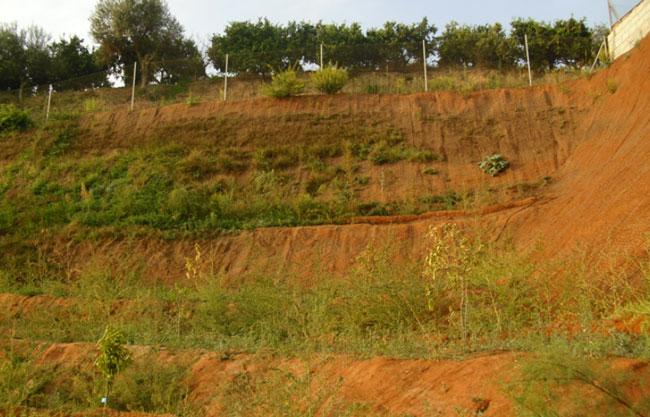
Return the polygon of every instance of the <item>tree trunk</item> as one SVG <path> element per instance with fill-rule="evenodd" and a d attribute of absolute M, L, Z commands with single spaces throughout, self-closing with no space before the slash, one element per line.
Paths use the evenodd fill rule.
<path fill-rule="evenodd" d="M 28 85 L 28 81 L 26 80 L 23 81 L 22 80 L 19 88 L 18 97 L 19 108 L 23 109 L 23 104 L 24 88 Z"/>
<path fill-rule="evenodd" d="M 138 55 L 138 60 L 140 61 L 141 73 L 141 83 L 140 85 L 142 89 L 148 84 L 149 78 L 150 65 L 156 57 L 157 53 L 153 52 L 155 53 L 147 54 L 144 56 Z"/>
<path fill-rule="evenodd" d="M 141 80 L 140 87 L 143 88 L 148 84 L 148 78 L 149 62 L 146 60 L 142 60 L 141 63 Z"/>

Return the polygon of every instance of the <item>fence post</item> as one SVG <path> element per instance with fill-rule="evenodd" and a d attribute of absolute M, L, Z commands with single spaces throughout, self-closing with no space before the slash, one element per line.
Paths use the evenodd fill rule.
<path fill-rule="evenodd" d="M 529 80 L 529 86 L 532 86 L 532 80 L 531 67 L 530 63 L 529 50 L 527 34 L 525 34 L 525 45 L 527 61 L 528 72 Z"/>
<path fill-rule="evenodd" d="M 320 47 L 320 68 L 322 71 L 323 67 L 323 45 L 321 42 Z"/>
<path fill-rule="evenodd" d="M 50 107 L 51 103 L 51 99 L 53 88 L 51 84 L 50 83 L 49 89 L 48 100 L 47 104 L 46 117 L 46 122 L 48 121 L 49 117 Z"/>
<path fill-rule="evenodd" d="M 425 92 L 428 92 L 428 87 L 427 66 L 427 59 L 426 46 L 426 42 L 423 38 L 422 44 L 423 48 L 423 60 L 424 74 Z"/>
<path fill-rule="evenodd" d="M 134 100 L 135 92 L 136 78 L 137 64 L 137 60 L 134 64 L 133 80 L 132 89 L 131 108 L 130 108 L 132 112 L 134 109 Z"/>
<path fill-rule="evenodd" d="M 224 89 L 223 102 L 227 101 L 227 92 L 228 82 L 227 84 L 228 78 L 228 74 L 229 58 L 229 54 L 226 54 L 225 64 L 224 81 Z"/>

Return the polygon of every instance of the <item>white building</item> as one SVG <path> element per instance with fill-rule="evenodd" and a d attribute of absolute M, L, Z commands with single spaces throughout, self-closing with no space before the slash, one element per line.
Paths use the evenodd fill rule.
<path fill-rule="evenodd" d="M 636 46 L 650 31 L 650 0 L 642 0 L 624 16 L 613 26 L 612 31 L 608 37 L 609 49 L 613 60 L 620 57 Z"/>

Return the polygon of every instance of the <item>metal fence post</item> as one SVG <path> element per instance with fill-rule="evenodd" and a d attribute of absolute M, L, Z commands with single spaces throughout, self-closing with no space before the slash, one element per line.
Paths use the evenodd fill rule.
<path fill-rule="evenodd" d="M 132 89 L 131 108 L 130 108 L 132 112 L 134 109 L 134 101 L 135 91 L 136 79 L 137 61 L 134 64 L 133 80 Z"/>
<path fill-rule="evenodd" d="M 529 86 L 532 86 L 532 80 L 531 67 L 530 63 L 529 50 L 527 34 L 525 34 L 525 45 L 527 61 L 528 70 L 529 80 Z"/>
<path fill-rule="evenodd" d="M 52 94 L 53 88 L 51 84 L 50 83 L 49 89 L 48 100 L 47 104 L 46 117 L 46 122 L 48 121 L 49 117 L 51 101 Z"/>
<path fill-rule="evenodd" d="M 223 102 L 227 101 L 227 96 L 228 78 L 228 74 L 229 58 L 229 54 L 226 54 L 225 64 L 224 81 L 224 89 Z"/>
<path fill-rule="evenodd" d="M 423 48 L 423 60 L 424 74 L 425 92 L 428 92 L 428 87 L 427 66 L 427 59 L 426 46 L 426 42 L 423 38 L 422 44 Z"/>

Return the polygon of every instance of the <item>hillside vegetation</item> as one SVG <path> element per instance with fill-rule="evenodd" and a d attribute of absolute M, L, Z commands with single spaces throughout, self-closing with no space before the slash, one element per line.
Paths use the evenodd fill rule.
<path fill-rule="evenodd" d="M 628 57 L 587 78 L 529 88 L 400 95 L 357 94 L 174 104 L 162 106 L 157 98 L 133 112 L 125 111 L 126 96 L 99 90 L 64 96 L 69 102 L 42 124 L 26 106 L 33 123 L 23 123 L 21 110 L 4 106 L 0 150 L 0 328 L 0 404 L 10 412 L 53 410 L 69 413 L 97 408 L 107 382 L 94 365 L 96 343 L 109 324 L 121 332 L 134 362 L 116 376 L 108 405 L 116 410 L 179 415 L 575 415 L 585 409 L 608 415 L 648 415 L 647 335 L 650 271 L 647 248 L 650 170 L 643 160 L 650 150 L 647 95 L 650 80 L 638 71 L 650 62 L 648 39 Z M 118 109 L 82 109 L 83 101 L 113 98 Z M 494 176 L 479 167 L 481 161 L 504 162 L 508 160 Z"/>

